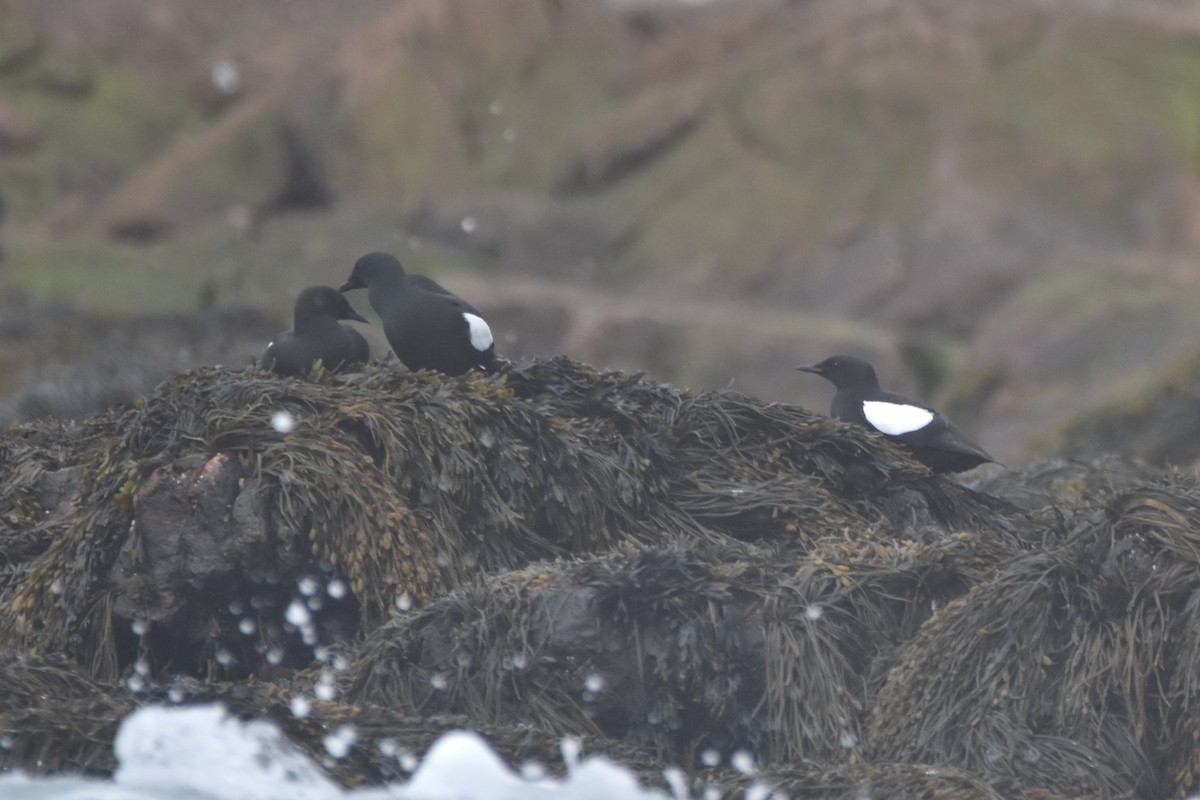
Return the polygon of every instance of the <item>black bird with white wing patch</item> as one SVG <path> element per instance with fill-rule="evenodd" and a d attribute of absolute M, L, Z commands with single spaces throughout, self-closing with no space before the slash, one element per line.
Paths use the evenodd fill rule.
<path fill-rule="evenodd" d="M 262 368 L 287 376 L 307 373 L 319 359 L 329 371 L 335 371 L 354 363 L 366 362 L 370 359 L 369 345 L 358 331 L 339 323 L 339 320 L 369 321 L 353 309 L 346 298 L 332 287 L 318 286 L 305 289 L 298 295 L 294 308 L 293 330 L 279 334 L 267 347 L 260 361 Z"/>
<path fill-rule="evenodd" d="M 957 472 L 968 470 L 994 459 L 936 410 L 918 401 L 881 389 L 874 369 L 868 362 L 849 356 L 834 356 L 814 365 L 801 365 L 797 369 L 819 375 L 831 381 L 837 389 L 830 412 L 833 417 L 865 426 L 904 446 L 919 461 L 936 473 Z"/>
<path fill-rule="evenodd" d="M 411 370 L 429 369 L 460 376 L 472 368 L 491 373 L 495 365 L 494 342 L 490 328 L 477 309 L 427 277 L 407 273 L 397 259 L 387 253 L 373 252 L 358 259 L 349 278 L 340 288 L 341 292 L 366 288 L 371 306 L 381 318 L 387 340 L 402 363 Z"/>

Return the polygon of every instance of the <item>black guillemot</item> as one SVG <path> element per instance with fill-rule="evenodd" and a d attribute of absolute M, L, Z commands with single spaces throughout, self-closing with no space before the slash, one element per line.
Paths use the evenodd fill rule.
<path fill-rule="evenodd" d="M 873 367 L 868 362 L 849 356 L 834 356 L 814 365 L 801 365 L 797 369 L 819 375 L 831 381 L 837 389 L 830 412 L 833 417 L 865 426 L 904 446 L 915 458 L 936 473 L 965 471 L 995 459 L 972 441 L 939 412 L 921 402 L 881 389 Z"/>
<path fill-rule="evenodd" d="M 340 288 L 341 293 L 366 287 L 370 304 L 380 317 L 387 340 L 402 363 L 411 370 L 429 369 L 459 376 L 473 368 L 489 373 L 495 366 L 494 340 L 490 328 L 477 309 L 427 277 L 406 272 L 399 261 L 388 253 L 372 252 L 358 259 L 349 278 Z"/>
<path fill-rule="evenodd" d="M 297 298 L 294 308 L 293 330 L 282 333 L 267 346 L 260 363 L 263 368 L 284 376 L 298 375 L 308 372 L 318 359 L 329 371 L 335 371 L 351 364 L 369 361 L 369 345 L 359 332 L 338 322 L 338 320 L 369 321 L 356 312 L 344 295 L 331 287 L 319 286 L 304 289 Z"/>

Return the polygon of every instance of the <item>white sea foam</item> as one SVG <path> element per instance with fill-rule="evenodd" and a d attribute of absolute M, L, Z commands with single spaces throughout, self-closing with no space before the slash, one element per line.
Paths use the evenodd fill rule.
<path fill-rule="evenodd" d="M 343 790 L 267 720 L 239 721 L 218 704 L 183 706 L 146 706 L 130 714 L 122 723 L 114 744 L 119 766 L 112 780 L 76 777 L 46 778 L 14 774 L 0 775 L 0 796 L 8 800 L 271 800 L 606 800 L 665 800 L 666 794 L 641 787 L 632 772 L 600 756 L 580 757 L 576 749 L 563 748 L 568 760 L 566 777 L 559 779 L 520 775 L 509 768 L 483 738 L 470 730 L 447 733 L 432 745 L 408 782 L 374 789 Z M 343 730 L 334 732 L 335 751 L 355 746 L 356 738 Z"/>

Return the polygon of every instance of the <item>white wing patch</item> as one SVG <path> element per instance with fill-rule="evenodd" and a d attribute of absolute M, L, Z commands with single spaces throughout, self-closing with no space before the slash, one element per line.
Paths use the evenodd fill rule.
<path fill-rule="evenodd" d="M 485 351 L 493 345 L 493 337 L 489 327 L 485 320 L 475 314 L 464 312 L 463 315 L 469 326 L 469 333 L 471 345 L 477 350 L 481 352 Z"/>
<path fill-rule="evenodd" d="M 879 401 L 863 401 L 863 412 L 868 422 L 879 431 L 888 435 L 901 435 L 921 429 L 928 425 L 934 418 L 933 412 L 916 406 Z"/>

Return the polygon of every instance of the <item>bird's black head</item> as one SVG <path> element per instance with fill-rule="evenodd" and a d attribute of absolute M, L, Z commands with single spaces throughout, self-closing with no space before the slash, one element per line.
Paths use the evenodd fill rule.
<path fill-rule="evenodd" d="M 877 389 L 879 386 L 875 371 L 869 363 L 861 359 L 849 356 L 840 355 L 830 357 L 815 365 L 801 365 L 796 369 L 819 375 L 829 380 L 838 388 Z"/>
<path fill-rule="evenodd" d="M 370 322 L 355 310 L 342 294 L 328 286 L 317 286 L 304 289 L 297 298 L 294 311 L 296 327 L 302 326 L 306 321 L 323 317 L 338 320 L 348 319 L 364 322 Z"/>
<path fill-rule="evenodd" d="M 356 261 L 349 279 L 338 288 L 340 292 L 369 287 L 373 282 L 388 276 L 404 276 L 404 270 L 400 262 L 393 256 L 387 253 L 379 252 L 372 252 L 361 257 Z"/>

